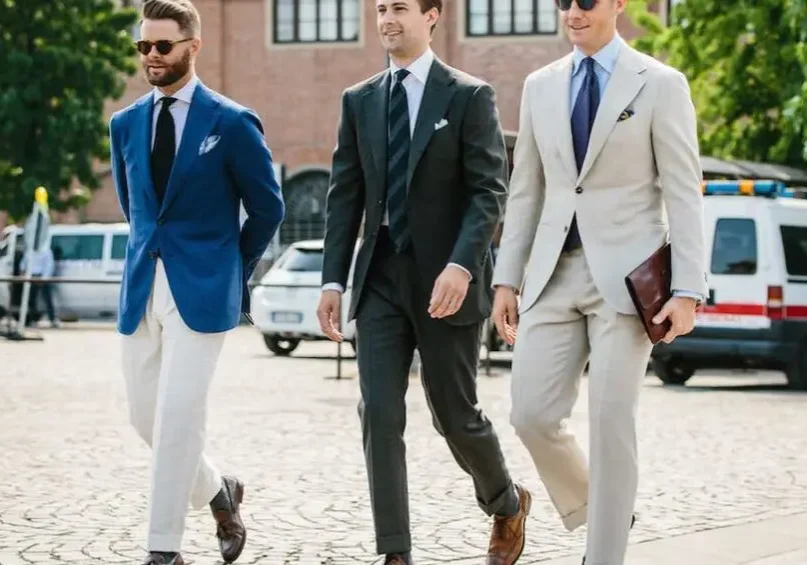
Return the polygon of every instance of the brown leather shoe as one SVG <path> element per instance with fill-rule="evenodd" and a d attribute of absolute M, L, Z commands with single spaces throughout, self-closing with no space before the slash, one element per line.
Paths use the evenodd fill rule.
<path fill-rule="evenodd" d="M 186 565 L 182 557 L 179 553 L 174 557 L 170 559 L 159 553 L 150 553 L 143 565 Z"/>
<path fill-rule="evenodd" d="M 224 507 L 216 508 L 211 505 L 211 510 L 217 523 L 217 536 L 219 540 L 219 546 L 222 557 L 225 563 L 232 563 L 239 557 L 244 548 L 246 541 L 246 529 L 240 516 L 240 505 L 243 501 L 244 485 L 236 478 L 228 476 L 222 476 L 222 487 L 226 500 Z"/>
<path fill-rule="evenodd" d="M 525 522 L 531 506 L 531 493 L 517 484 L 515 487 L 519 497 L 519 505 L 518 512 L 513 516 L 508 517 L 500 516 L 495 516 L 486 564 L 491 565 L 514 565 L 521 555 L 525 545 Z"/>

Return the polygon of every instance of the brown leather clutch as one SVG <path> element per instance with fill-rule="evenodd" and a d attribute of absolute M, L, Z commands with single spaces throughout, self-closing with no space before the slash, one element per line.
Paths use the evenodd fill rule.
<path fill-rule="evenodd" d="M 653 324 L 652 319 L 662 308 L 671 297 L 671 251 L 670 244 L 666 243 L 638 266 L 625 277 L 625 282 L 631 298 L 650 341 L 654 344 L 658 343 L 671 328 L 671 323 L 669 318 L 660 324 Z"/>

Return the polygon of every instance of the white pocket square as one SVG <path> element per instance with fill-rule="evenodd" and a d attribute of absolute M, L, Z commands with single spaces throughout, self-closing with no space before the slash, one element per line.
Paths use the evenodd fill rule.
<path fill-rule="evenodd" d="M 218 143 L 220 139 L 220 135 L 213 135 L 208 137 L 204 140 L 200 146 L 199 151 L 199 155 L 202 155 L 212 150 Z"/>
<path fill-rule="evenodd" d="M 434 127 L 435 131 L 436 131 L 448 125 L 448 121 L 444 118 L 438 122 L 434 124 Z"/>

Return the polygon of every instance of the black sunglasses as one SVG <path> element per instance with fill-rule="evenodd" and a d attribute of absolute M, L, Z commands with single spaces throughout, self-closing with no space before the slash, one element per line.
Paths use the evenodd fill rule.
<path fill-rule="evenodd" d="M 154 42 L 141 40 L 135 42 L 138 51 L 144 55 L 148 55 L 155 46 L 159 54 L 166 55 L 170 53 L 175 45 L 184 42 L 190 41 L 194 38 L 187 38 L 175 41 L 167 40 L 159 40 Z"/>
<path fill-rule="evenodd" d="M 575 1 L 580 9 L 584 11 L 588 11 L 593 9 L 597 5 L 598 0 L 555 0 L 557 7 L 562 11 L 568 11 L 571 7 L 572 3 Z"/>

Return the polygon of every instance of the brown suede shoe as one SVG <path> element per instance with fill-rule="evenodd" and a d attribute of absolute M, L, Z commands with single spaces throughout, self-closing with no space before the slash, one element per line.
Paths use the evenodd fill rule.
<path fill-rule="evenodd" d="M 151 553 L 144 562 L 143 565 L 186 565 L 182 557 L 179 553 L 171 559 L 167 558 L 159 553 Z"/>
<path fill-rule="evenodd" d="M 219 540 L 219 546 L 222 557 L 225 563 L 232 563 L 239 557 L 244 548 L 246 541 L 246 529 L 240 516 L 240 505 L 243 501 L 244 485 L 234 477 L 224 476 L 222 480 L 222 489 L 227 501 L 223 508 L 210 508 L 217 523 L 217 536 Z"/>
<path fill-rule="evenodd" d="M 525 522 L 531 506 L 531 494 L 523 487 L 516 485 L 516 491 L 519 496 L 519 509 L 515 515 L 509 517 L 495 516 L 486 564 L 491 565 L 514 565 L 521 555 L 525 545 Z"/>

